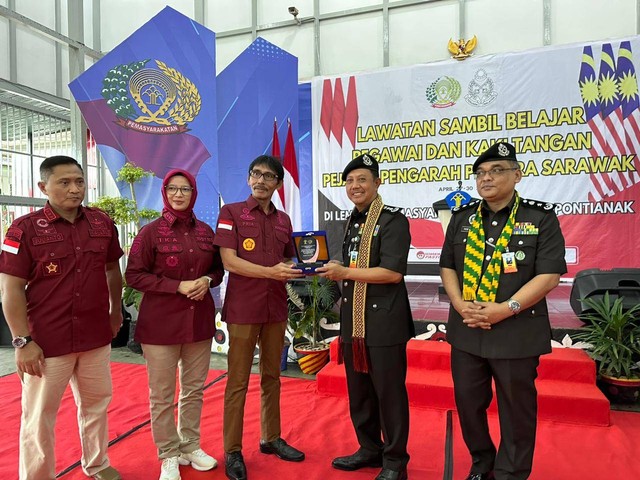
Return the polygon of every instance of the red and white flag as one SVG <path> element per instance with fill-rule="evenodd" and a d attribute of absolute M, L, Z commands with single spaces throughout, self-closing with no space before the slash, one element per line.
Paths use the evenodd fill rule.
<path fill-rule="evenodd" d="M 1 248 L 2 251 L 13 254 L 17 254 L 19 251 L 20 246 L 20 242 L 7 238 L 5 238 Z"/>
<path fill-rule="evenodd" d="M 294 139 L 293 140 L 292 126 L 289 119 L 287 136 L 284 151 L 284 159 L 283 164 L 285 172 L 284 184 L 281 190 L 284 194 L 284 205 L 286 213 L 290 216 L 294 232 L 301 230 L 301 214 L 300 185 Z"/>
<path fill-rule="evenodd" d="M 217 230 L 222 230 L 220 229 L 232 231 L 233 229 L 233 223 L 231 220 L 219 219 L 217 227 Z"/>
<path fill-rule="evenodd" d="M 279 138 L 277 128 L 277 119 L 274 118 L 273 138 L 272 143 L 272 151 L 271 155 L 276 158 L 282 162 Z M 284 211 L 285 209 L 285 203 L 284 186 L 277 190 L 277 195 L 272 195 L 272 201 L 276 209 Z"/>

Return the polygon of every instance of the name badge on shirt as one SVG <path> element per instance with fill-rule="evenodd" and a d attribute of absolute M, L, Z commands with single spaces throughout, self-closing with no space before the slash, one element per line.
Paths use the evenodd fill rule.
<path fill-rule="evenodd" d="M 358 251 L 351 251 L 350 254 L 350 259 L 349 268 L 356 268 L 357 265 Z"/>
<path fill-rule="evenodd" d="M 503 270 L 504 273 L 514 273 L 518 271 L 514 252 L 502 252 Z"/>

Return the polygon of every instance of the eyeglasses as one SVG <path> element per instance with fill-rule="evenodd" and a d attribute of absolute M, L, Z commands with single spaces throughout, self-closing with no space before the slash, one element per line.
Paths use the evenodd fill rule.
<path fill-rule="evenodd" d="M 507 168 L 499 167 L 495 167 L 487 171 L 482 170 L 478 170 L 474 173 L 475 179 L 480 179 L 487 175 L 488 173 L 491 177 L 500 176 L 504 174 L 508 171 L 519 170 L 519 167 Z"/>
<path fill-rule="evenodd" d="M 179 187 L 172 185 L 168 185 L 164 187 L 166 191 L 169 195 L 176 195 L 179 190 L 184 196 L 188 196 L 192 193 L 194 189 L 192 187 L 186 186 Z"/>
<path fill-rule="evenodd" d="M 261 177 L 262 178 L 267 182 L 273 182 L 277 180 L 279 176 L 270 172 L 262 172 L 258 170 L 251 170 L 249 173 L 250 177 L 258 181 Z"/>

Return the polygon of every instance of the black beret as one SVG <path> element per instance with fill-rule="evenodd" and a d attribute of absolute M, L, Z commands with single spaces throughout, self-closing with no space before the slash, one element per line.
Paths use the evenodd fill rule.
<path fill-rule="evenodd" d="M 345 181 L 349 173 L 353 170 L 361 168 L 367 169 L 373 172 L 375 177 L 379 177 L 379 167 L 378 163 L 374 157 L 370 155 L 366 154 L 361 154 L 350 162 L 343 171 L 342 176 L 342 180 Z"/>
<path fill-rule="evenodd" d="M 480 164 L 493 160 L 504 160 L 517 161 L 515 147 L 507 142 L 499 142 L 494 144 L 482 153 L 473 164 L 473 172 L 475 172 Z"/>

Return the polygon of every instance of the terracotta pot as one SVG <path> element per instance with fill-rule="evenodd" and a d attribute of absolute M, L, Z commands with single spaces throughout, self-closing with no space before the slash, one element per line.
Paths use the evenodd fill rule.
<path fill-rule="evenodd" d="M 620 403 L 625 404 L 636 403 L 640 397 L 640 379 L 631 379 L 612 377 L 600 373 L 597 382 L 599 387 L 610 401 L 614 403 Z"/>
<path fill-rule="evenodd" d="M 311 347 L 311 343 L 305 343 L 294 346 L 294 350 L 302 356 L 298 360 L 299 365 L 304 374 L 316 374 L 322 367 L 328 363 L 329 359 L 329 344 L 319 343 L 314 347 Z"/>

